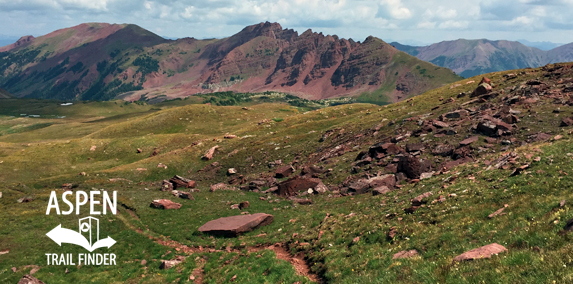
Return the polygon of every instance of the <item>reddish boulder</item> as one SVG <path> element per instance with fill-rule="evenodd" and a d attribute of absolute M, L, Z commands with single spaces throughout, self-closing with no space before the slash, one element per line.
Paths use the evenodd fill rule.
<path fill-rule="evenodd" d="M 220 147 L 218 145 L 211 148 L 206 152 L 202 158 L 202 160 L 210 160 L 212 159 L 214 155 L 216 150 Z"/>
<path fill-rule="evenodd" d="M 424 149 L 424 144 L 422 143 L 417 143 L 413 144 L 407 144 L 406 147 L 406 151 L 409 152 L 415 152 L 420 151 Z"/>
<path fill-rule="evenodd" d="M 275 177 L 278 178 L 284 178 L 289 176 L 294 172 L 294 168 L 290 165 L 286 165 L 286 166 L 279 167 L 275 172 Z"/>
<path fill-rule="evenodd" d="M 373 177 L 367 180 L 367 182 L 370 188 L 376 188 L 382 186 L 386 186 L 389 188 L 394 188 L 396 183 L 396 179 L 395 175 L 391 174 L 387 174 L 389 175 L 385 175 L 374 177 Z"/>
<path fill-rule="evenodd" d="M 470 97 L 474 97 L 483 95 L 487 94 L 492 91 L 492 86 L 487 83 L 481 83 L 472 93 L 470 96 Z"/>
<path fill-rule="evenodd" d="M 461 141 L 460 144 L 462 146 L 466 146 L 478 141 L 479 137 L 477 136 L 473 136 L 471 137 L 470 137 Z"/>
<path fill-rule="evenodd" d="M 507 250 L 505 247 L 496 243 L 494 243 L 478 248 L 474 249 L 457 256 L 453 260 L 453 262 L 459 262 L 463 261 L 479 259 L 484 258 L 491 258 L 492 255 L 496 255 L 503 252 L 506 252 Z"/>
<path fill-rule="evenodd" d="M 454 150 L 454 148 L 452 145 L 440 144 L 441 145 L 437 145 L 432 151 L 432 154 L 435 155 L 443 156 L 444 157 L 451 156 Z"/>
<path fill-rule="evenodd" d="M 386 186 L 381 186 L 372 189 L 372 194 L 373 196 L 385 194 L 391 192 L 392 190 Z"/>
<path fill-rule="evenodd" d="M 403 152 L 403 149 L 393 143 L 379 143 L 374 145 L 369 148 L 369 155 L 370 157 L 379 159 L 382 158 L 386 155 L 394 155 Z"/>
<path fill-rule="evenodd" d="M 320 179 L 314 178 L 308 178 L 297 176 L 282 182 L 278 184 L 278 195 L 287 197 L 295 195 L 302 191 L 310 189 L 319 193 L 327 192 L 327 189 Z"/>
<path fill-rule="evenodd" d="M 314 165 L 310 166 L 303 167 L 303 168 L 301 172 L 301 176 L 305 176 L 308 177 L 308 176 L 317 178 L 321 174 L 325 173 L 326 171 L 323 167 L 319 167 Z"/>
<path fill-rule="evenodd" d="M 431 192 L 427 192 L 418 196 L 412 200 L 412 205 L 415 206 L 420 206 L 423 204 L 427 203 L 427 200 L 425 200 L 434 194 Z"/>
<path fill-rule="evenodd" d="M 242 210 L 247 208 L 251 205 L 250 204 L 248 201 L 244 201 L 239 204 L 239 209 Z"/>
<path fill-rule="evenodd" d="M 162 185 L 160 190 L 163 191 L 173 191 L 174 189 L 173 185 L 170 181 L 166 180 L 163 180 L 162 183 Z"/>
<path fill-rule="evenodd" d="M 403 172 L 409 177 L 407 178 L 415 179 L 419 179 L 421 174 L 427 172 L 431 172 L 431 164 L 429 161 L 421 159 L 411 156 L 405 156 L 400 158 L 398 165 L 398 171 Z"/>
<path fill-rule="evenodd" d="M 185 178 L 184 178 L 180 176 L 176 175 L 168 181 L 173 184 L 174 189 L 181 188 L 179 187 L 186 188 L 195 188 L 196 184 L 196 182 L 192 180 Z"/>
<path fill-rule="evenodd" d="M 393 174 L 397 173 L 397 164 L 390 164 L 386 166 L 385 165 L 385 170 L 390 173 L 395 173 Z"/>
<path fill-rule="evenodd" d="M 181 208 L 182 205 L 178 203 L 176 203 L 170 200 L 164 199 L 161 199 L 157 200 L 153 200 L 153 201 L 150 205 L 150 207 L 160 209 L 166 209 L 164 210 L 173 209 L 177 209 Z"/>
<path fill-rule="evenodd" d="M 218 190 L 233 190 L 237 189 L 224 183 L 216 183 L 218 184 L 211 185 L 210 188 L 210 192 L 214 192 Z"/>
<path fill-rule="evenodd" d="M 466 157 L 461 159 L 460 159 L 443 163 L 440 167 L 441 170 L 449 170 L 459 165 L 465 164 L 473 161 L 474 160 L 470 157 Z"/>
<path fill-rule="evenodd" d="M 348 191 L 354 193 L 359 194 L 363 194 L 368 192 L 370 188 L 370 185 L 368 181 L 364 179 L 360 179 L 360 180 L 355 181 L 348 186 Z"/>
<path fill-rule="evenodd" d="M 415 250 L 411 250 L 407 251 L 402 251 L 395 254 L 394 254 L 392 259 L 396 259 L 411 258 L 419 255 L 417 251 Z"/>
<path fill-rule="evenodd" d="M 215 235 L 232 236 L 237 236 L 243 233 L 251 231 L 259 227 L 271 224 L 273 220 L 273 215 L 262 213 L 257 213 L 250 215 L 242 215 L 227 217 L 225 217 L 210 221 L 205 224 L 198 229 L 201 232 Z"/>
<path fill-rule="evenodd" d="M 573 124 L 573 118 L 563 118 L 561 122 L 561 125 L 559 126 L 563 127 L 572 126 Z"/>
<path fill-rule="evenodd" d="M 438 121 L 437 120 L 433 122 L 433 126 L 437 127 L 438 128 L 448 128 L 449 126 L 450 125 L 444 122 L 440 121 Z"/>

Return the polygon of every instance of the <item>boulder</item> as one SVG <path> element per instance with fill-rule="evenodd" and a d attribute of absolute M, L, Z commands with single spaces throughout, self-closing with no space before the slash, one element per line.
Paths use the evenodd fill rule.
<path fill-rule="evenodd" d="M 163 180 L 162 183 L 161 189 L 159 190 L 164 191 L 172 191 L 174 190 L 174 186 L 173 185 L 170 181 L 166 180 Z"/>
<path fill-rule="evenodd" d="M 432 154 L 435 155 L 443 156 L 444 157 L 451 156 L 454 150 L 454 147 L 451 145 L 443 144 L 439 144 L 441 145 L 437 145 L 432 151 Z"/>
<path fill-rule="evenodd" d="M 160 150 L 156 148 L 155 148 L 153 152 L 151 153 L 149 157 L 153 157 L 158 155 L 160 152 Z"/>
<path fill-rule="evenodd" d="M 192 180 L 186 178 L 180 177 L 182 176 L 175 175 L 174 177 L 169 180 L 173 185 L 174 189 L 181 188 L 179 187 L 186 188 L 195 188 L 196 184 L 196 182 Z"/>
<path fill-rule="evenodd" d="M 185 260 L 185 257 L 181 256 L 179 256 L 175 259 L 171 260 L 162 260 L 159 268 L 164 270 L 169 269 L 179 264 Z"/>
<path fill-rule="evenodd" d="M 443 118 L 452 119 L 456 119 L 468 116 L 469 114 L 470 113 L 466 110 L 459 110 L 455 111 L 443 114 Z"/>
<path fill-rule="evenodd" d="M 379 186 L 381 187 L 377 187 L 373 189 L 372 190 L 372 194 L 373 196 L 385 194 L 391 192 L 392 190 L 386 186 Z"/>
<path fill-rule="evenodd" d="M 417 251 L 415 250 L 411 250 L 407 251 L 402 251 L 395 254 L 394 254 L 392 259 L 396 259 L 411 258 L 419 255 Z"/>
<path fill-rule="evenodd" d="M 446 123 L 441 121 L 435 120 L 437 121 L 433 121 L 433 126 L 437 127 L 438 128 L 448 128 L 449 126 L 450 125 Z"/>
<path fill-rule="evenodd" d="M 489 84 L 491 84 L 491 80 L 489 78 L 485 77 L 484 76 L 480 82 L 480 84 L 484 83 Z"/>
<path fill-rule="evenodd" d="M 414 152 L 421 151 L 425 148 L 423 143 L 416 143 L 414 144 L 407 144 L 406 147 L 406 151 L 409 152 Z"/>
<path fill-rule="evenodd" d="M 393 143 L 379 143 L 374 145 L 369 148 L 369 155 L 370 157 L 379 159 L 384 157 L 386 155 L 394 155 L 403 152 L 402 148 Z"/>
<path fill-rule="evenodd" d="M 427 203 L 427 198 L 428 198 L 434 194 L 431 192 L 427 192 L 418 196 L 412 200 L 412 206 L 420 206 L 423 204 Z"/>
<path fill-rule="evenodd" d="M 173 209 L 177 209 L 181 208 L 182 205 L 178 203 L 176 203 L 170 200 L 164 199 L 161 199 L 157 200 L 153 200 L 153 201 L 150 205 L 150 207 L 160 209 L 166 209 L 164 210 Z"/>
<path fill-rule="evenodd" d="M 278 168 L 277 169 L 275 172 L 275 177 L 278 178 L 283 178 L 288 177 L 294 172 L 294 168 L 290 165 L 285 165 L 287 166 L 282 166 Z"/>
<path fill-rule="evenodd" d="M 242 210 L 247 208 L 251 205 L 250 204 L 248 201 L 244 201 L 239 204 L 239 209 Z"/>
<path fill-rule="evenodd" d="M 314 165 L 310 166 L 304 166 L 301 172 L 301 176 L 308 176 L 317 178 L 321 174 L 325 173 L 326 171 L 323 167 L 319 167 Z"/>
<path fill-rule="evenodd" d="M 474 97 L 484 95 L 492 91 L 493 88 L 487 83 L 481 83 L 472 93 L 470 96 L 470 97 Z"/>
<path fill-rule="evenodd" d="M 387 172 L 392 173 L 397 173 L 397 164 L 389 164 L 384 168 Z"/>
<path fill-rule="evenodd" d="M 36 278 L 31 275 L 25 275 L 16 283 L 19 284 L 45 284 L 44 282 Z"/>
<path fill-rule="evenodd" d="M 235 188 L 224 183 L 216 183 L 218 184 L 211 185 L 210 188 L 210 192 L 213 192 L 217 190 L 235 190 Z"/>
<path fill-rule="evenodd" d="M 431 164 L 429 161 L 421 159 L 411 156 L 402 156 L 398 164 L 398 171 L 403 172 L 409 177 L 407 178 L 415 179 L 419 179 L 422 173 L 429 172 L 431 171 Z"/>
<path fill-rule="evenodd" d="M 225 217 L 210 221 L 205 224 L 198 229 L 201 232 L 215 235 L 230 236 L 237 236 L 243 233 L 251 231 L 259 227 L 271 224 L 273 220 L 273 215 L 262 213 L 255 213 L 257 214 L 230 216 L 232 217 Z"/>
<path fill-rule="evenodd" d="M 466 146 L 478 141 L 479 137 L 477 136 L 473 136 L 471 137 L 470 137 L 461 141 L 460 144 L 462 146 Z"/>
<path fill-rule="evenodd" d="M 505 247 L 496 243 L 494 243 L 478 248 L 474 249 L 457 256 L 453 260 L 453 262 L 458 262 L 478 259 L 485 258 L 491 258 L 492 255 L 496 255 L 503 252 L 506 252 L 507 250 Z"/>
<path fill-rule="evenodd" d="M 573 124 L 573 118 L 563 118 L 561 122 L 561 125 L 559 126 L 563 127 L 572 126 Z"/>
<path fill-rule="evenodd" d="M 202 160 L 211 160 L 213 157 L 215 153 L 215 151 L 220 147 L 217 145 L 208 150 L 204 155 L 203 157 L 202 155 Z"/>
<path fill-rule="evenodd" d="M 177 197 L 184 199 L 195 200 L 193 196 L 192 196 L 190 192 L 187 192 L 177 191 Z"/>
<path fill-rule="evenodd" d="M 365 179 L 361 179 L 351 183 L 348 187 L 349 188 L 348 191 L 351 192 L 358 194 L 363 194 L 368 192 L 370 188 L 370 186 L 369 182 Z"/>
<path fill-rule="evenodd" d="M 382 186 L 386 186 L 389 188 L 394 188 L 396 183 L 396 179 L 395 175 L 391 174 L 386 174 L 388 175 L 385 175 L 373 177 L 367 180 L 367 182 L 370 188 L 376 188 Z"/>
<path fill-rule="evenodd" d="M 291 178 L 278 184 L 278 195 L 287 197 L 295 195 L 302 191 L 307 191 L 305 190 L 311 189 L 319 193 L 323 193 L 327 191 L 327 189 L 320 179 L 314 178 L 308 178 L 297 176 L 292 178 Z"/>

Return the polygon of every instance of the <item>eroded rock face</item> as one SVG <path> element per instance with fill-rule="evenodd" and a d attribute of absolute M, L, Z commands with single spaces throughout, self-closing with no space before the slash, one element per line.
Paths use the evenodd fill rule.
<path fill-rule="evenodd" d="M 201 232 L 215 235 L 230 236 L 237 236 L 243 233 L 251 231 L 259 227 L 271 224 L 273 220 L 273 215 L 262 213 L 258 213 L 250 215 L 240 215 L 228 217 L 225 217 L 210 221 L 205 224 L 198 229 Z"/>
<path fill-rule="evenodd" d="M 170 200 L 166 199 L 161 199 L 157 200 L 153 200 L 153 201 L 150 205 L 150 207 L 159 209 L 163 209 L 167 210 L 172 209 L 177 209 L 181 208 L 182 205 L 178 203 L 176 203 Z"/>
<path fill-rule="evenodd" d="M 505 247 L 496 243 L 494 243 L 485 246 L 468 251 L 454 258 L 452 262 L 458 262 L 478 259 L 485 258 L 491 258 L 491 256 L 508 251 Z"/>

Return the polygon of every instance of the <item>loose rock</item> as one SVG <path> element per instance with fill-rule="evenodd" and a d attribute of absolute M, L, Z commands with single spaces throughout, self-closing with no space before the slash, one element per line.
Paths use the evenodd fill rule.
<path fill-rule="evenodd" d="M 170 200 L 166 199 L 161 199 L 157 200 L 153 200 L 153 201 L 150 205 L 150 207 L 159 209 L 163 209 L 167 210 L 172 209 L 177 209 L 181 208 L 182 205 L 178 203 L 176 203 Z"/>
<path fill-rule="evenodd" d="M 215 235 L 232 236 L 237 236 L 241 234 L 252 230 L 261 226 L 265 226 L 271 224 L 273 220 L 273 216 L 269 214 L 261 213 L 258 213 L 250 215 L 241 215 L 221 218 L 214 220 L 208 222 L 199 228 L 199 232 L 207 233 Z"/>
<path fill-rule="evenodd" d="M 474 249 L 457 256 L 453 260 L 453 262 L 458 262 L 478 259 L 485 258 L 491 258 L 492 255 L 496 255 L 503 252 L 506 252 L 507 250 L 505 247 L 496 243 L 494 243 L 478 248 Z"/>

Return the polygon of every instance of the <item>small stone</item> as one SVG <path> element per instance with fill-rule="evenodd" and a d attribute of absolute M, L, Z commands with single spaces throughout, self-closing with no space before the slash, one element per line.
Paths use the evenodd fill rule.
<path fill-rule="evenodd" d="M 98 146 L 93 145 L 92 147 L 91 145 L 90 151 L 96 151 L 97 147 Z"/>
<path fill-rule="evenodd" d="M 250 204 L 249 205 L 249 201 L 244 201 L 239 204 L 239 209 L 242 210 L 248 208 Z"/>
<path fill-rule="evenodd" d="M 505 247 L 495 243 L 488 245 L 471 250 L 464 253 L 454 258 L 452 262 L 458 262 L 486 258 L 491 258 L 491 256 L 508 251 Z"/>
<path fill-rule="evenodd" d="M 394 254 L 392 259 L 396 259 L 411 258 L 419 255 L 417 251 L 415 250 L 404 251 L 406 250 L 399 252 L 395 254 Z"/>
<path fill-rule="evenodd" d="M 237 173 L 237 170 L 234 168 L 229 168 L 228 170 L 228 174 L 231 175 L 233 175 Z"/>
<path fill-rule="evenodd" d="M 144 266 L 148 263 L 147 262 L 144 258 L 141 262 L 141 265 Z"/>
<path fill-rule="evenodd" d="M 65 274 L 68 274 L 70 271 L 69 272 L 68 268 L 65 269 Z"/>

